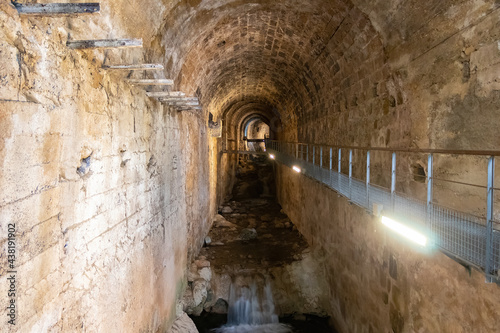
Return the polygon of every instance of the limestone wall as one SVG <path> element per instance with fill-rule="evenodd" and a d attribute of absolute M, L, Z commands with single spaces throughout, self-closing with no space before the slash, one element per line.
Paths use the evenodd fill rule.
<path fill-rule="evenodd" d="M 494 284 L 486 284 L 482 273 L 468 270 L 438 251 L 422 252 L 390 233 L 377 219 L 320 184 L 305 177 L 301 177 L 286 167 L 279 167 L 278 187 L 283 208 L 317 253 L 324 253 L 317 258 L 323 262 L 329 288 L 326 292 L 330 298 L 330 312 L 338 332 L 495 332 L 500 324 L 500 319 L 497 314 L 500 306 L 500 288 Z"/>
<path fill-rule="evenodd" d="M 125 84 L 126 73 L 112 73 L 100 69 L 102 64 L 153 62 L 157 50 L 149 46 L 165 8 L 159 3 L 138 1 L 122 6 L 116 1 L 102 4 L 102 11 L 99 15 L 63 18 L 20 18 L 8 1 L 1 3 L 0 18 L 0 262 L 1 272 L 0 307 L 6 309 L 8 300 L 6 278 L 7 224 L 12 222 L 16 227 L 17 321 L 9 330 L 21 332 L 153 332 L 167 328 L 175 318 L 175 298 L 184 288 L 185 269 L 192 253 L 197 252 L 210 225 L 209 210 L 215 207 L 209 180 L 215 173 L 208 164 L 209 154 L 205 121 L 199 116 L 167 109 L 145 95 L 144 90 Z M 67 49 L 67 39 L 96 39 L 100 38 L 144 38 L 145 49 L 80 51 Z M 141 6 L 148 7 L 158 15 L 152 18 Z M 2 311 L 2 328 L 6 317 Z"/>

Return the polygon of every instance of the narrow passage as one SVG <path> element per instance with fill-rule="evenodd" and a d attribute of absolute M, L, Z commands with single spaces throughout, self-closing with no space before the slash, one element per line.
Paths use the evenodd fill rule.
<path fill-rule="evenodd" d="M 228 281 L 230 291 L 223 303 L 220 299 L 211 307 L 205 307 L 202 313 L 198 316 L 191 315 L 200 332 L 211 332 L 211 329 L 226 325 L 226 330 L 217 330 L 217 332 L 335 332 L 327 325 L 328 319 L 316 314 L 289 313 L 279 305 L 292 301 L 294 296 L 289 289 L 293 281 L 287 281 L 281 274 L 295 262 L 300 262 L 309 251 L 308 245 L 278 204 L 275 195 L 275 188 L 273 166 L 266 156 L 241 156 L 238 164 L 237 179 L 231 198 L 219 207 L 219 213 L 209 234 L 209 240 L 199 254 L 199 259 L 209 261 L 214 276 L 212 284 L 220 288 L 222 277 L 229 276 Z M 279 322 L 290 325 L 285 331 L 282 325 L 275 326 L 279 316 Z M 267 324 L 272 326 L 264 328 L 256 328 L 255 324 Z M 238 324 L 254 324 L 253 328 L 243 325 L 234 327 Z M 270 285 L 275 289 L 270 292 Z M 216 289 L 213 293 L 221 294 Z M 288 296 L 291 300 L 284 300 Z M 277 318 L 274 320 L 264 318 Z"/>

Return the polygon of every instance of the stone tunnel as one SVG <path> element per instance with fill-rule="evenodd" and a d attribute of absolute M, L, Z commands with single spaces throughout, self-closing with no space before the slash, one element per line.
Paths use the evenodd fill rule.
<path fill-rule="evenodd" d="M 232 284 L 252 277 L 274 296 L 273 315 L 296 322 L 320 317 L 326 332 L 498 332 L 500 325 L 500 240 L 500 199 L 495 194 L 495 156 L 500 155 L 500 2 L 496 0 L 288 0 L 137 0 L 121 1 L 102 1 L 97 12 L 29 12 L 39 1 L 0 2 L 0 297 L 2 332 L 197 332 L 187 315 L 227 314 Z M 385 188 L 391 197 L 427 202 L 429 184 L 435 184 L 430 204 L 473 216 L 479 234 L 454 236 L 455 229 L 440 229 L 444 240 L 433 250 L 424 250 L 409 244 L 381 224 L 368 197 L 365 207 L 306 172 L 293 172 L 292 163 L 312 163 L 313 167 L 331 171 Z M 469 245 L 485 260 L 460 252 Z M 391 169 L 391 151 L 398 151 L 397 166 Z M 96 47 L 72 47 L 77 40 Z M 431 169 L 427 154 L 437 152 Z M 371 164 L 366 160 L 366 150 L 372 150 Z M 307 327 L 299 332 L 321 332 Z M 447 246 L 450 236 L 455 247 Z"/>

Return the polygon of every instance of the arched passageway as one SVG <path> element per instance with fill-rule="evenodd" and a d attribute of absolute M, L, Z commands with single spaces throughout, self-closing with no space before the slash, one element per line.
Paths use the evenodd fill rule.
<path fill-rule="evenodd" d="M 0 220 L 0 232 L 15 223 L 15 251 L 17 331 L 166 332 L 182 312 L 184 295 L 192 295 L 195 308 L 212 296 L 208 291 L 229 290 L 227 280 L 209 289 L 210 264 L 198 257 L 221 204 L 231 204 L 243 152 L 249 149 L 248 138 L 267 134 L 281 145 L 303 143 L 312 147 L 355 147 L 350 164 L 348 148 L 332 164 L 365 184 L 368 165 L 365 147 L 390 150 L 370 157 L 371 183 L 392 189 L 392 197 L 411 197 L 426 207 L 429 166 L 426 154 L 409 154 L 407 150 L 499 150 L 500 99 L 499 2 L 494 0 L 404 0 L 254 0 L 145 0 L 101 2 L 99 15 L 25 15 L 21 9 L 38 1 L 0 2 Z M 465 262 L 466 269 L 440 252 L 423 253 L 411 249 L 380 227 L 377 218 L 311 179 L 296 173 L 283 164 L 273 164 L 276 200 L 309 247 L 273 277 L 284 284 L 292 301 L 275 311 L 281 315 L 320 310 L 340 332 L 398 332 L 421 331 L 444 332 L 495 331 L 500 324 L 494 309 L 500 308 L 498 286 L 484 283 L 484 274 Z M 486 205 L 484 197 L 497 191 L 498 167 L 491 166 L 489 185 L 487 169 L 475 170 L 489 161 L 496 152 L 468 159 L 451 154 L 434 160 L 435 195 L 430 204 L 471 212 L 483 231 L 489 224 L 491 233 L 478 232 L 477 253 L 487 253 L 485 243 L 497 244 L 499 212 L 498 195 Z M 488 277 L 497 279 L 500 256 L 496 248 L 478 267 L 489 265 Z M 322 281 L 321 289 L 307 288 L 310 275 Z M 328 155 L 310 151 L 325 167 Z M 392 170 L 391 150 L 402 152 Z M 106 48 L 73 48 L 77 44 L 95 46 L 105 42 Z M 0 240 L 7 250 L 11 241 L 5 231 Z M 0 255 L 1 267 L 7 267 L 9 257 Z M 2 308 L 6 309 L 11 299 L 4 296 Z M 462 183 L 472 183 L 471 189 L 461 190 Z M 446 175 L 452 182 L 437 184 Z M 450 247 L 462 245 L 455 237 Z"/>

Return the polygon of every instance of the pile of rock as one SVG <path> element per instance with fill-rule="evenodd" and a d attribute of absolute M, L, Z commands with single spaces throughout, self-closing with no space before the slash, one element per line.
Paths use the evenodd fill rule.
<path fill-rule="evenodd" d="M 203 311 L 221 314 L 226 313 L 228 308 L 227 301 L 230 279 L 217 279 L 221 281 L 213 281 L 213 276 L 209 261 L 204 256 L 200 256 L 192 263 L 187 274 L 188 284 L 181 303 L 183 309 L 187 314 L 192 315 L 199 316 Z M 212 283 L 216 287 L 212 289 Z"/>

